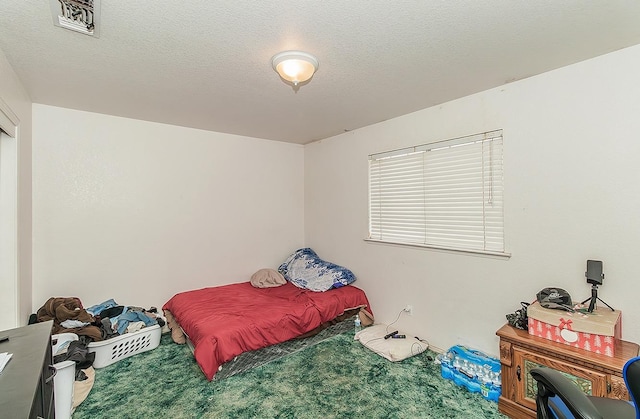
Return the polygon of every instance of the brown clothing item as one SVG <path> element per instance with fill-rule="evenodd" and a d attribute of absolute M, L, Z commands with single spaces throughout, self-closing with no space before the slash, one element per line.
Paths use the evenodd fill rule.
<path fill-rule="evenodd" d="M 164 314 L 167 320 L 167 325 L 171 332 L 172 339 L 175 343 L 180 344 L 186 344 L 186 337 L 170 311 L 165 309 Z"/>
<path fill-rule="evenodd" d="M 98 327 L 90 325 L 79 328 L 65 328 L 60 324 L 67 320 L 75 320 L 87 323 L 92 323 L 96 320 L 83 307 L 81 301 L 75 297 L 53 297 L 48 299 L 42 307 L 36 312 L 38 322 L 42 322 L 50 320 L 54 320 L 52 334 L 65 333 L 74 333 L 80 336 L 85 335 L 96 341 L 102 341 L 102 333 Z"/>

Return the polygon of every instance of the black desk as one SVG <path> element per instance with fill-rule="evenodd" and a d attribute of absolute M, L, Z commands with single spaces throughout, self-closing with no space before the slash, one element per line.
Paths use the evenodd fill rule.
<path fill-rule="evenodd" d="M 9 341 L 0 343 L 0 352 L 8 352 L 14 354 L 0 376 L 0 416 L 10 418 L 54 418 L 53 387 L 53 370 L 48 367 L 52 365 L 51 344 L 51 331 L 53 322 L 50 321 L 13 329 L 0 331 L 0 337 L 9 336 Z"/>

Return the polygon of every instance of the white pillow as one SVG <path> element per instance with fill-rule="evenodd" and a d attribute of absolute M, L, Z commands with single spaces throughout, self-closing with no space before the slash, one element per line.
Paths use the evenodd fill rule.
<path fill-rule="evenodd" d="M 406 335 L 406 338 L 402 339 L 390 338 L 384 339 L 385 335 L 396 330 L 393 326 L 389 327 L 384 324 L 378 324 L 364 328 L 356 334 L 354 339 L 358 340 L 366 347 L 376 353 L 391 361 L 400 361 L 425 351 L 429 345 L 424 341 L 422 341 L 401 331 L 398 332 L 399 335 Z"/>

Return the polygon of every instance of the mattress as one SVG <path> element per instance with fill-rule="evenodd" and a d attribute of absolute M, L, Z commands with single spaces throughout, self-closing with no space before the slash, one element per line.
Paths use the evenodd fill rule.
<path fill-rule="evenodd" d="M 255 288 L 248 282 L 238 283 L 183 292 L 175 295 L 162 308 L 169 311 L 188 336 L 194 347 L 194 357 L 208 380 L 212 380 L 221 365 L 243 353 L 286 341 L 311 331 L 351 309 L 364 308 L 371 312 L 367 298 L 363 290 L 351 285 L 333 289 L 323 292 L 316 292 L 299 288 L 289 283 L 278 287 L 268 288 Z"/>

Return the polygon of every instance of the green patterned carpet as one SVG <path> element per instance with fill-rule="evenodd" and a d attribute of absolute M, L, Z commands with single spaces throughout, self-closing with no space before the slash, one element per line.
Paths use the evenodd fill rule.
<path fill-rule="evenodd" d="M 433 352 L 427 352 L 397 363 L 393 363 L 371 352 L 354 340 L 351 332 L 330 337 L 319 343 L 238 375 L 212 382 L 206 380 L 187 347 L 174 344 L 168 334 L 163 335 L 160 346 L 154 350 L 127 358 L 105 368 L 96 370 L 95 384 L 86 400 L 77 408 L 74 418 L 321 418 L 506 418 L 497 411 L 497 403 L 485 400 L 479 393 L 471 393 L 440 376 L 440 366 L 427 358 L 436 356 Z"/>

